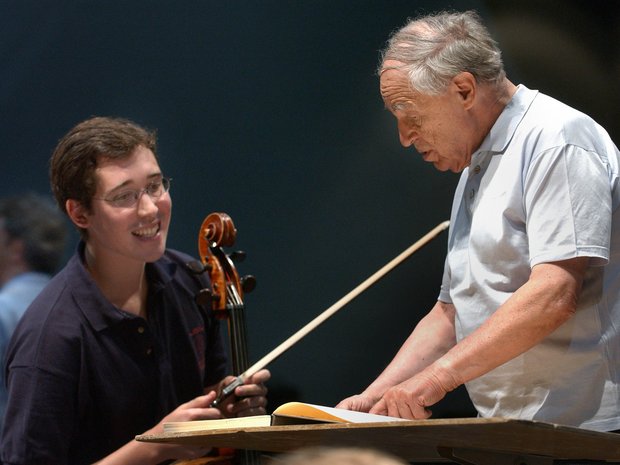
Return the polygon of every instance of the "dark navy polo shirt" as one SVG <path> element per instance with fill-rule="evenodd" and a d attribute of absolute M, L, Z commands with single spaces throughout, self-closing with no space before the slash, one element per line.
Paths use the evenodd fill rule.
<path fill-rule="evenodd" d="M 226 356 L 218 324 L 210 309 L 200 308 L 193 299 L 199 290 L 208 285 L 208 276 L 197 277 L 186 270 L 185 265 L 192 257 L 169 249 L 159 261 L 146 266 L 149 289 L 147 302 L 148 320 L 118 309 L 105 299 L 82 263 L 83 247 L 81 243 L 78 252 L 35 300 L 18 325 L 8 349 L 7 370 L 9 397 L 1 444 L 0 461 L 7 464 L 87 464 L 100 459 L 155 425 L 167 414 L 181 404 L 203 393 L 203 387 L 218 382 L 226 373 Z"/>

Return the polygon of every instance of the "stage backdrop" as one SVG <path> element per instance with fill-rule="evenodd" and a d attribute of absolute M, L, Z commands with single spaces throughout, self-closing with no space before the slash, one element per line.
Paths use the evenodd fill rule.
<path fill-rule="evenodd" d="M 0 0 L 0 140 L 2 167 L 0 196 L 32 190 L 48 194 L 47 160 L 58 139 L 77 122 L 93 115 L 123 116 L 159 131 L 161 166 L 172 179 L 173 217 L 169 246 L 197 255 L 197 231 L 204 217 L 213 210 L 229 213 L 238 228 L 237 248 L 247 251 L 247 260 L 237 266 L 241 274 L 254 274 L 259 284 L 246 298 L 250 359 L 257 360 L 377 270 L 437 224 L 447 219 L 457 175 L 437 172 L 413 151 L 400 147 L 393 118 L 382 107 L 375 70 L 380 51 L 390 32 L 417 13 L 440 8 L 477 8 L 504 46 L 506 65 L 513 80 L 544 91 L 593 114 L 618 135 L 618 93 L 610 83 L 618 78 L 616 6 L 598 6 L 593 14 L 585 2 L 378 1 L 165 1 L 161 0 L 91 1 Z M 331 405 L 348 395 L 359 392 L 379 373 L 438 295 L 447 237 L 445 233 L 272 364 L 271 407 L 289 399 Z M 435 407 L 435 416 L 467 416 L 473 413 L 462 388 Z"/>

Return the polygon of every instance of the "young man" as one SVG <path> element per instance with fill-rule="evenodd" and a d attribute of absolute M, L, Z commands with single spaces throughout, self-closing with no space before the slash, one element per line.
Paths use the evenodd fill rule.
<path fill-rule="evenodd" d="M 401 145 L 412 148 L 438 169 L 462 173 L 454 198 L 444 275 L 438 301 L 416 327 L 388 367 L 362 394 L 344 400 L 339 407 L 410 418 L 430 417 L 430 407 L 463 383 L 481 417 L 498 416 L 551 422 L 602 431 L 620 429 L 620 200 L 619 178 L 620 154 L 607 132 L 589 117 L 541 93 L 513 83 L 505 76 L 500 50 L 475 12 L 431 14 L 411 21 L 391 37 L 380 65 L 380 90 L 387 109 L 396 117 Z"/>
<path fill-rule="evenodd" d="M 77 125 L 61 140 L 50 160 L 51 186 L 58 204 L 80 231 L 82 239 L 75 255 L 28 309 L 15 332 L 7 357 L 9 399 L 0 455 L 3 464 L 156 464 L 168 459 L 194 458 L 206 452 L 197 448 L 134 442 L 135 434 L 162 432 L 162 423 L 264 413 L 266 390 L 262 384 L 271 376 L 266 369 L 255 375 L 217 408 L 209 407 L 221 387 L 231 379 L 224 376 L 226 360 L 218 325 L 209 308 L 199 307 L 194 296 L 209 283 L 189 273 L 185 265 L 193 258 L 165 247 L 171 214 L 170 181 L 164 175 L 157 161 L 155 135 L 129 121 L 109 118 L 92 118 Z"/>

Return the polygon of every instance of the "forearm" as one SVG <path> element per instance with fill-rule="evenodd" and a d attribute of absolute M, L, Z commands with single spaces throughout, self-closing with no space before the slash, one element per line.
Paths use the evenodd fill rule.
<path fill-rule="evenodd" d="M 542 264 L 535 267 L 529 281 L 520 288 L 482 325 L 478 329 L 462 340 L 444 356 L 437 360 L 431 368 L 440 379 L 440 383 L 461 384 L 476 378 L 513 359 L 536 345 L 570 318 L 576 310 L 583 275 L 587 266 L 588 258 L 579 258 L 556 264 Z M 443 386 L 451 390 L 457 386 Z"/>
<path fill-rule="evenodd" d="M 140 443 L 134 439 L 116 451 L 99 461 L 94 465 L 148 465 L 160 463 L 165 459 L 160 450 L 161 446 L 148 443 Z"/>
<path fill-rule="evenodd" d="M 192 459 L 200 457 L 207 451 L 202 447 L 168 444 L 145 443 L 132 440 L 97 463 L 97 465 L 145 465 L 156 464 L 169 459 Z M 149 435 L 162 434 L 164 430 L 164 424 L 168 422 L 199 420 L 221 418 L 222 416 L 218 409 L 209 407 L 215 398 L 215 392 L 211 392 L 205 395 L 197 397 L 181 405 L 162 419 L 159 423 L 143 433 Z"/>
<path fill-rule="evenodd" d="M 381 397 L 385 391 L 416 374 L 437 360 L 452 348 L 456 342 L 454 322 L 454 307 L 450 304 L 437 302 L 431 310 L 416 326 L 411 334 L 399 350 L 395 357 L 377 379 L 364 391 L 364 395 L 377 399 Z"/>

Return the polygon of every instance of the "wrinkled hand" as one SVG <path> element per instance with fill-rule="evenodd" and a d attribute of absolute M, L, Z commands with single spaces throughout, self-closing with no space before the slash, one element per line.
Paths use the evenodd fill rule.
<path fill-rule="evenodd" d="M 357 394 L 344 399 L 337 404 L 335 408 L 340 408 L 350 410 L 362 412 L 369 412 L 372 407 L 377 403 L 377 399 L 364 394 Z"/>
<path fill-rule="evenodd" d="M 222 401 L 219 408 L 223 415 L 227 417 L 235 417 L 261 415 L 266 414 L 267 397 L 267 389 L 264 384 L 270 379 L 271 375 L 268 369 L 262 369 L 244 381 L 243 385 L 237 387 L 232 395 Z M 217 392 L 220 392 L 224 387 L 232 382 L 235 378 L 232 376 L 228 376 L 219 383 Z"/>
<path fill-rule="evenodd" d="M 370 413 L 410 419 L 426 419 L 431 417 L 432 411 L 428 408 L 442 399 L 446 394 L 461 384 L 455 376 L 440 372 L 431 368 L 427 368 L 409 379 L 387 390 L 379 402 L 371 409 Z"/>

